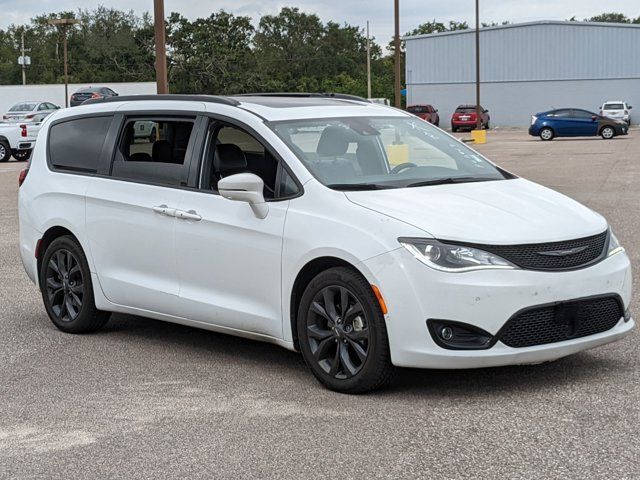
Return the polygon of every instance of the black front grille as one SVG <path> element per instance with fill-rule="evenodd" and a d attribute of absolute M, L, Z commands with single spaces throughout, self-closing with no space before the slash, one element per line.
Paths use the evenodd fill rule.
<path fill-rule="evenodd" d="M 624 314 L 620 298 L 615 296 L 606 296 L 561 303 L 528 309 L 518 314 L 506 323 L 497 336 L 500 341 L 508 346 L 516 348 L 553 343 L 600 333 L 613 328 Z"/>
<path fill-rule="evenodd" d="M 473 247 L 493 253 L 524 269 L 541 270 L 561 270 L 577 268 L 591 264 L 603 256 L 608 240 L 608 230 L 600 234 L 575 240 L 548 243 L 513 245 L 468 245 Z"/>

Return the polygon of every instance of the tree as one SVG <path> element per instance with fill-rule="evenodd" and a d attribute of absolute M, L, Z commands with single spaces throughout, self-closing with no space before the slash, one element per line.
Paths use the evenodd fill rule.
<path fill-rule="evenodd" d="M 171 13 L 168 24 L 169 80 L 171 91 L 175 93 L 203 93 L 216 94 L 245 93 L 256 88 L 257 78 L 255 58 L 251 48 L 253 37 L 255 31 L 250 18 L 245 16 L 236 16 L 222 10 L 205 18 L 199 18 L 191 22 L 177 13 Z"/>

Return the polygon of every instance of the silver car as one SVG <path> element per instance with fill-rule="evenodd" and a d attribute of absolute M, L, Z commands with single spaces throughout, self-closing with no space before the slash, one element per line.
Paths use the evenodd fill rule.
<path fill-rule="evenodd" d="M 40 122 L 50 114 L 59 109 L 60 107 L 49 102 L 28 101 L 18 103 L 13 106 L 3 115 L 2 120 L 7 123 L 28 122 Z"/>

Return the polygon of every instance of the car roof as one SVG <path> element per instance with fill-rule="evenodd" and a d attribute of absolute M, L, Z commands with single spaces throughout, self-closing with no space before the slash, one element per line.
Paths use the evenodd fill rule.
<path fill-rule="evenodd" d="M 342 98 L 319 95 L 307 96 L 299 95 L 285 96 L 279 94 L 275 95 L 210 96 L 204 95 L 148 95 L 115 97 L 103 100 L 93 100 L 73 109 L 73 113 L 77 115 L 82 112 L 108 112 L 130 108 L 141 109 L 145 107 L 158 110 L 169 107 L 167 101 L 183 110 L 190 106 L 196 110 L 207 111 L 232 115 L 235 108 L 250 112 L 267 121 L 278 121 L 319 118 L 373 116 L 410 116 L 405 111 L 353 97 Z M 56 118 L 62 118 L 63 114 L 59 114 Z"/>

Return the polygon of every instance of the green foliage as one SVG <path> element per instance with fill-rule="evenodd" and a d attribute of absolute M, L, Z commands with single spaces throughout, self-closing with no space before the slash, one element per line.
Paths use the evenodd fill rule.
<path fill-rule="evenodd" d="M 333 22 L 323 23 L 317 15 L 303 12 L 296 8 L 284 7 L 277 15 L 264 15 L 255 28 L 251 18 L 220 10 L 207 17 L 190 20 L 177 13 L 171 13 L 166 23 L 169 78 L 170 90 L 174 93 L 199 93 L 224 94 L 275 91 L 309 91 L 347 93 L 366 96 L 366 38 L 361 27 Z M 58 83 L 63 81 L 63 52 L 61 31 L 47 22 L 54 18 L 77 18 L 81 23 L 69 28 L 68 39 L 70 81 L 89 84 L 112 82 L 152 81 L 155 77 L 154 31 L 151 17 L 99 6 L 94 10 L 65 11 L 38 16 L 25 25 L 12 25 L 0 32 L 0 84 L 18 84 L 21 80 L 21 70 L 16 60 L 20 53 L 20 37 L 23 32 L 32 63 L 27 72 L 28 83 Z M 386 53 L 372 38 L 372 96 L 393 99 L 394 71 L 394 42 L 388 45 Z M 406 35 L 418 35 L 469 29 L 468 23 L 452 21 L 445 24 L 434 19 L 419 26 Z M 631 19 L 620 13 L 604 13 L 587 20 L 601 22 L 640 23 L 640 17 Z M 493 22 L 482 27 L 499 25 Z M 404 55 L 401 51 L 401 61 L 404 65 Z"/>

